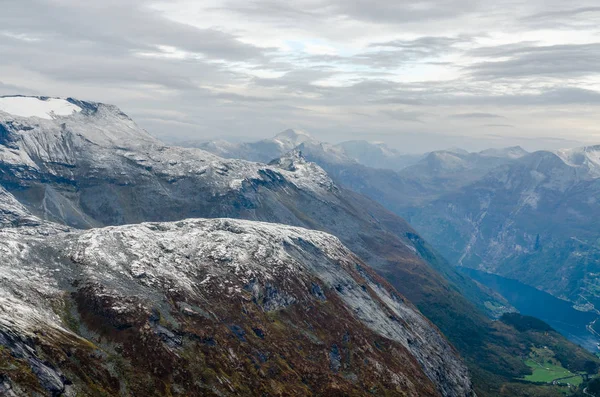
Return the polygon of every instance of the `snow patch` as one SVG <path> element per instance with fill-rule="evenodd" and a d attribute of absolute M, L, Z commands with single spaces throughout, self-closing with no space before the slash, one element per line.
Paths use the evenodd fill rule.
<path fill-rule="evenodd" d="M 75 113 L 81 112 L 81 108 L 63 99 L 57 98 L 20 97 L 0 97 L 0 111 L 16 116 L 23 117 L 36 117 L 50 120 L 58 116 L 69 116 Z"/>

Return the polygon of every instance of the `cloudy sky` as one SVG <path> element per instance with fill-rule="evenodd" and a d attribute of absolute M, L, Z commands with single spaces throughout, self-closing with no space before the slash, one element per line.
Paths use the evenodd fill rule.
<path fill-rule="evenodd" d="M 117 104 L 152 134 L 168 140 L 203 140 L 217 138 L 257 139 L 270 136 L 286 128 L 301 128 L 321 139 L 334 142 L 350 139 L 381 140 L 408 153 L 457 146 L 475 149 L 519 144 L 531 149 L 600 143 L 600 8 L 596 1 L 522 0 L 293 0 L 172 0 L 163 2 L 148 0 L 0 0 L 0 94 L 31 94 L 74 97 Z"/>

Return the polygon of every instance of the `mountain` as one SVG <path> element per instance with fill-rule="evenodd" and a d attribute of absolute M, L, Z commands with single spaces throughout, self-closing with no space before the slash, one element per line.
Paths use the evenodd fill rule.
<path fill-rule="evenodd" d="M 188 142 L 184 146 L 192 147 L 196 147 L 210 152 L 225 158 L 242 159 L 266 163 L 274 159 L 279 157 L 292 150 L 302 143 L 313 139 L 310 135 L 305 132 L 300 130 L 289 129 L 282 132 L 271 139 L 266 139 L 255 142 L 245 143 L 233 143 L 222 140 L 196 143 L 192 142 Z"/>
<path fill-rule="evenodd" d="M 588 179 L 594 179 L 600 177 L 600 145 L 592 146 L 580 148 L 566 149 L 557 151 L 557 154 L 564 162 L 578 171 L 578 177 Z"/>
<path fill-rule="evenodd" d="M 404 154 L 394 149 L 389 147 L 383 143 L 375 143 L 362 140 L 354 140 L 340 143 L 336 146 L 342 149 L 347 156 L 355 160 L 359 163 L 368 167 L 382 169 L 388 169 L 397 171 L 405 168 L 418 162 L 424 156 L 419 154 Z"/>
<path fill-rule="evenodd" d="M 499 148 L 495 148 L 484 150 L 478 153 L 480 156 L 489 157 L 495 157 L 517 159 L 525 156 L 530 153 L 519 146 L 513 146 L 515 147 Z"/>
<path fill-rule="evenodd" d="M 4 227 L 26 225 L 37 226 L 41 224 L 41 220 L 35 217 L 9 193 L 5 189 L 0 186 L 0 227 Z"/>
<path fill-rule="evenodd" d="M 8 395 L 82 395 L 103 393 L 109 395 L 256 395 L 289 393 L 294 395 L 329 394 L 405 393 L 412 396 L 471 396 L 469 373 L 449 343 L 419 312 L 331 235 L 299 228 L 238 220 L 216 219 L 212 220 L 186 220 L 175 223 L 153 223 L 35 236 L 12 229 L 0 229 L 3 258 L 0 268 L 3 284 L 0 294 L 0 341 L 4 375 L 1 383 Z"/>
<path fill-rule="evenodd" d="M 579 309 L 590 310 L 600 302 L 599 284 L 600 235 L 594 221 L 600 214 L 600 207 L 595 197 L 600 193 L 599 165 L 600 147 L 586 147 L 555 152 L 541 151 L 527 155 L 510 164 L 497 168 L 482 178 L 454 192 L 447 194 L 415 211 L 410 218 L 411 223 L 452 262 L 515 279 L 575 303 Z"/>
<path fill-rule="evenodd" d="M 45 113 L 50 117 L 22 116 L 0 111 L 0 184 L 30 215 L 46 222 L 56 222 L 78 230 L 147 222 L 181 222 L 189 218 L 232 218 L 276 223 L 322 231 L 334 235 L 363 262 L 371 267 L 431 320 L 457 348 L 473 373 L 477 393 L 482 396 L 499 395 L 499 390 L 530 371 L 523 361 L 514 357 L 513 343 L 521 344 L 520 333 L 490 320 L 483 311 L 499 314 L 506 310 L 503 301 L 456 271 L 413 229 L 402 219 L 371 200 L 339 185 L 318 165 L 308 162 L 297 152 L 291 152 L 268 165 L 239 160 L 221 158 L 200 149 L 168 147 L 150 136 L 119 110 L 109 105 L 68 99 L 63 101 L 77 107 L 69 115 L 61 115 L 52 110 Z M 85 310 L 97 308 L 98 314 L 115 327 L 135 330 L 142 326 L 144 316 L 120 319 L 111 311 L 106 314 L 101 292 L 99 298 L 84 299 Z M 61 256 L 40 243 L 39 255 L 49 259 Z M 129 227 L 98 229 L 103 233 L 119 233 Z M 146 266 L 156 266 L 141 261 L 141 278 L 145 279 Z M 146 245 L 139 243 L 135 251 L 138 256 L 145 252 Z M 74 241 L 61 234 L 50 246 L 62 241 Z M 286 362 L 272 373 L 295 367 Z M 337 363 L 340 345 L 336 343 L 338 349 L 329 351 Z M 299 326 L 294 320 L 283 332 Z M 63 286 L 70 294 L 77 285 Z M 10 243 L 13 255 L 19 244 Z M 249 334 L 248 326 L 243 323 L 244 335 Z M 290 354 L 284 351 L 279 355 L 282 360 Z M 174 240 L 186 240 L 186 236 L 174 236 Z M 227 360 L 220 356 L 211 356 L 218 361 Z M 168 332 L 160 338 L 172 339 Z M 98 253 L 96 258 L 107 257 L 104 253 Z M 68 246 L 62 252 L 73 253 Z M 91 244 L 92 253 L 99 246 Z M 214 376 L 223 377 L 220 369 Z M 9 241 L 23 239 L 20 235 Z M 125 289 L 135 287 L 125 283 Z M 48 98 L 34 98 L 44 102 Z"/>
<path fill-rule="evenodd" d="M 401 179 L 414 186 L 416 191 L 410 197 L 429 200 L 478 180 L 494 169 L 502 165 L 510 163 L 518 159 L 527 153 L 519 147 L 514 148 L 491 149 L 476 153 L 470 153 L 465 151 L 447 150 L 431 152 L 424 158 L 414 165 L 406 168 L 400 172 Z M 415 205 L 415 199 L 411 205 Z"/>

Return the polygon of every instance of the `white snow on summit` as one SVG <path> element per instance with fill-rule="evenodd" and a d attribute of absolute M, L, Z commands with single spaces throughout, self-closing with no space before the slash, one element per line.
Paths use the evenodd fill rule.
<path fill-rule="evenodd" d="M 306 132 L 301 130 L 293 129 L 289 129 L 280 133 L 271 139 L 285 150 L 288 151 L 293 149 L 300 144 L 314 139 Z"/>
<path fill-rule="evenodd" d="M 66 100 L 58 98 L 45 98 L 31 97 L 9 96 L 7 97 L 0 97 L 0 111 L 21 117 L 36 117 L 50 120 L 57 116 L 69 116 L 82 110 L 79 106 L 74 105 Z"/>
<path fill-rule="evenodd" d="M 600 146 L 589 146 L 585 147 L 559 150 L 555 152 L 565 163 L 571 167 L 577 168 L 581 170 L 592 178 L 596 178 L 600 177 Z"/>

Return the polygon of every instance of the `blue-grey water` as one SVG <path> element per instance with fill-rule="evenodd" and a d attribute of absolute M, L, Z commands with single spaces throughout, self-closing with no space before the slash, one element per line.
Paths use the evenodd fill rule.
<path fill-rule="evenodd" d="M 508 302 L 522 314 L 536 317 L 544 321 L 573 342 L 593 352 L 597 352 L 599 339 L 587 330 L 587 325 L 596 320 L 599 316 L 593 312 L 583 312 L 574 309 L 571 303 L 555 297 L 549 294 L 515 280 L 469 268 L 459 267 L 460 271 L 486 286 L 496 291 L 506 298 Z"/>

